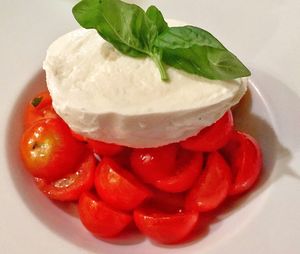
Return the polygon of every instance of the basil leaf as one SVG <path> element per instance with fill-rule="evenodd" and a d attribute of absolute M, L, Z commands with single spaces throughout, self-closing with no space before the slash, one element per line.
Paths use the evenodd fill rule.
<path fill-rule="evenodd" d="M 43 98 L 44 97 L 35 97 L 31 102 L 31 104 L 35 107 L 37 107 L 41 102 Z"/>
<path fill-rule="evenodd" d="M 128 4 L 119 0 L 83 0 L 73 7 L 73 14 L 79 24 L 85 28 L 94 28 L 105 40 L 109 42 L 122 53 L 134 57 L 141 57 L 150 56 L 155 62 L 159 69 L 163 80 L 167 80 L 168 77 L 161 59 L 161 50 L 154 50 L 154 42 L 162 28 L 165 27 L 161 13 L 157 10 L 149 9 L 150 17 L 149 19 L 144 10 L 135 4 Z M 89 14 L 92 17 L 89 19 Z"/>
<path fill-rule="evenodd" d="M 200 28 L 192 26 L 185 26 L 181 27 L 174 27 L 170 28 L 163 34 L 158 38 L 155 44 L 161 47 L 168 47 L 173 49 L 180 48 L 189 48 L 191 45 L 208 46 L 215 48 L 225 49 L 225 47 L 212 35 L 208 32 Z"/>
<path fill-rule="evenodd" d="M 83 27 L 87 29 L 94 28 L 98 23 L 98 21 L 100 17 L 99 8 L 100 10 L 100 1 L 98 0 L 86 0 L 80 2 L 73 7 L 72 11 L 73 15 L 78 23 Z"/>
<path fill-rule="evenodd" d="M 120 51 L 125 54 L 134 57 L 146 56 L 145 48 L 140 40 L 134 36 L 134 34 L 131 28 L 135 26 L 135 22 L 140 20 L 140 13 L 144 11 L 135 5 L 131 7 L 127 4 L 117 0 L 83 0 L 73 7 L 73 15 L 81 26 L 88 29 L 92 28 L 96 29 L 103 38 L 112 44 Z"/>
<path fill-rule="evenodd" d="M 168 24 L 167 23 L 164 19 L 162 14 L 155 6 L 151 6 L 147 9 L 146 13 L 147 17 L 153 22 L 157 25 L 156 26 L 158 33 L 159 34 L 166 30 L 168 28 Z"/>
<path fill-rule="evenodd" d="M 168 29 L 157 37 L 155 42 L 155 46 L 163 50 L 163 61 L 167 64 L 190 73 L 199 75 L 209 79 L 228 80 L 251 75 L 250 71 L 238 60 L 238 58 L 229 51 L 212 35 L 203 29 L 191 26 L 185 26 L 183 27 L 173 27 Z"/>

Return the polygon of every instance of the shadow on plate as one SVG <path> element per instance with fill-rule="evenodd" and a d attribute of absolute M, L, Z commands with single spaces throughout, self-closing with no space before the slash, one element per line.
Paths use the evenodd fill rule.
<path fill-rule="evenodd" d="M 23 201 L 34 216 L 56 234 L 78 246 L 93 252 L 108 251 L 111 244 L 116 245 L 132 245 L 140 243 L 144 241 L 145 237 L 138 233 L 133 225 L 131 230 L 127 230 L 123 235 L 116 239 L 103 240 L 110 246 L 106 246 L 102 242 L 98 241 L 84 230 L 78 219 L 76 205 L 72 203 L 66 204 L 51 202 L 40 193 L 35 186 L 31 178 L 23 168 L 19 155 L 18 147 L 11 144 L 18 144 L 23 130 L 22 124 L 24 107 L 31 98 L 35 94 L 46 89 L 44 72 L 41 70 L 37 74 L 24 88 L 19 96 L 11 113 L 10 119 L 7 126 L 6 145 L 6 155 L 10 166 L 9 170 L 14 183 Z M 264 169 L 259 181 L 253 190 L 237 199 L 228 200 L 225 204 L 216 211 L 206 215 L 202 215 L 195 233 L 183 244 L 170 246 L 155 244 L 154 245 L 166 248 L 180 248 L 188 246 L 206 237 L 210 230 L 210 226 L 227 216 L 233 214 L 246 204 L 268 189 L 274 181 L 287 174 L 300 179 L 289 167 L 289 163 L 291 156 L 290 152 L 280 144 L 273 127 L 272 119 L 268 107 L 255 86 L 250 83 L 250 90 L 237 107 L 233 110 L 235 116 L 237 129 L 247 132 L 257 139 L 262 148 L 264 157 Z M 268 122 L 253 112 L 253 102 L 258 103 L 261 111 L 259 115 L 265 115 Z M 280 167 L 285 170 L 273 172 L 276 163 L 280 158 Z M 270 79 L 276 85 L 280 85 L 277 80 Z M 90 245 L 91 238 L 93 242 Z"/>

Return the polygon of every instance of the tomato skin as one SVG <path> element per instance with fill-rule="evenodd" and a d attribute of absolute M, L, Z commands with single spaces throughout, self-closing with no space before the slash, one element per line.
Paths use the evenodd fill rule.
<path fill-rule="evenodd" d="M 173 175 L 167 177 L 159 180 L 155 181 L 154 186 L 159 189 L 168 192 L 175 193 L 179 192 L 183 192 L 191 188 L 198 177 L 201 171 L 203 162 L 203 157 L 202 153 L 191 153 L 187 151 L 181 151 L 180 156 L 182 158 L 182 162 L 178 162 L 177 168 Z"/>
<path fill-rule="evenodd" d="M 176 157 L 178 148 L 178 144 L 171 144 L 161 147 L 155 148 L 133 149 L 130 159 L 131 163 L 131 166 L 133 170 L 144 182 L 148 183 L 152 183 L 158 180 L 168 176 L 172 174 L 172 172 L 175 168 L 176 164 Z"/>
<path fill-rule="evenodd" d="M 233 183 L 230 189 L 229 194 L 232 196 L 244 193 L 248 190 L 254 185 L 258 178 L 260 174 L 262 167 L 262 155 L 261 150 L 258 144 L 254 138 L 247 134 L 237 131 L 235 131 L 227 145 L 223 149 L 223 153 L 230 165 L 233 173 Z"/>
<path fill-rule="evenodd" d="M 74 138 L 82 142 L 87 142 L 87 138 L 71 130 L 71 132 Z"/>
<path fill-rule="evenodd" d="M 112 156 L 111 158 L 122 167 L 126 169 L 130 169 L 131 168 L 130 161 L 130 156 L 133 148 L 125 147 L 121 152 L 116 155 Z"/>
<path fill-rule="evenodd" d="M 21 139 L 20 146 L 21 156 L 26 168 L 34 177 L 38 177 L 50 181 L 59 179 L 70 173 L 74 172 L 84 153 L 86 146 L 73 138 L 67 125 L 60 119 L 52 119 L 42 120 L 35 123 L 32 126 L 25 130 Z"/>
<path fill-rule="evenodd" d="M 134 219 L 135 223 L 139 230 L 149 237 L 158 242 L 166 244 L 172 244 L 177 243 L 185 239 L 194 228 L 197 222 L 198 218 L 198 213 L 194 212 L 185 212 L 167 213 L 156 209 L 152 207 L 142 207 L 134 210 Z"/>
<path fill-rule="evenodd" d="M 143 202 L 147 198 L 151 196 L 150 191 L 132 174 L 128 171 L 122 168 L 115 162 L 111 159 L 106 157 L 102 159 L 98 166 L 96 170 L 95 185 L 98 195 L 108 204 L 114 208 L 125 211 L 129 211 L 132 210 Z"/>
<path fill-rule="evenodd" d="M 188 193 L 186 199 L 185 206 L 186 210 L 191 210 L 199 212 L 205 212 L 210 211 L 216 208 L 224 201 L 228 194 L 229 190 L 231 186 L 231 170 L 222 156 L 219 152 L 211 152 L 208 156 L 205 168 L 197 181 L 193 187 Z"/>
<path fill-rule="evenodd" d="M 232 133 L 234 124 L 233 123 L 233 117 L 231 111 L 228 111 L 215 123 L 210 126 L 205 128 L 199 132 L 196 136 L 191 137 L 181 142 L 180 143 L 183 148 L 194 151 L 205 152 L 210 152 L 215 151 L 219 149 L 225 145 L 228 141 Z"/>
<path fill-rule="evenodd" d="M 97 154 L 100 156 L 113 156 L 121 152 L 124 148 L 123 146 L 115 144 L 111 144 L 100 141 L 89 139 L 87 139 L 88 144 L 91 149 Z"/>
<path fill-rule="evenodd" d="M 61 179 L 51 182 L 49 182 L 41 178 L 34 178 L 35 182 L 39 189 L 49 198 L 53 200 L 62 201 L 74 201 L 78 200 L 81 194 L 89 190 L 93 187 L 94 183 L 94 179 L 96 164 L 96 160 L 92 152 L 87 151 L 85 156 L 78 166 L 76 172 L 67 175 Z"/>
<path fill-rule="evenodd" d="M 173 213 L 181 211 L 184 209 L 185 199 L 185 193 L 175 193 L 165 192 L 154 188 L 150 190 L 153 192 L 153 196 L 145 203 L 148 205 L 152 207 L 156 207 L 158 209 L 169 213 Z"/>
<path fill-rule="evenodd" d="M 115 236 L 121 233 L 125 228 L 132 220 L 131 216 L 122 212 L 116 210 L 110 207 L 102 201 L 98 199 L 98 197 L 88 192 L 82 194 L 79 200 L 78 207 L 79 214 L 81 221 L 86 228 L 91 232 L 96 235 L 102 237 L 107 238 Z"/>
<path fill-rule="evenodd" d="M 59 117 L 52 107 L 52 100 L 48 91 L 44 91 L 36 95 L 28 104 L 25 111 L 24 118 L 24 125 L 26 129 L 34 123 L 40 120 L 59 118 Z M 37 100 L 37 102 L 34 101 Z"/>

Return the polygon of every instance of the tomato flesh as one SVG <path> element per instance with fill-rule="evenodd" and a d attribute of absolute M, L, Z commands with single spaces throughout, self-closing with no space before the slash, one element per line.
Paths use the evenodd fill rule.
<path fill-rule="evenodd" d="M 96 160 L 93 154 L 89 151 L 87 151 L 85 156 L 79 164 L 75 173 L 69 174 L 61 179 L 51 182 L 49 182 L 41 178 L 35 178 L 36 184 L 41 191 L 48 197 L 53 200 L 64 201 L 74 201 L 79 199 L 80 195 L 84 192 L 89 190 L 93 187 L 94 181 L 94 176 L 96 164 Z"/>
<path fill-rule="evenodd" d="M 83 155 L 86 148 L 82 143 L 74 139 L 67 125 L 60 119 L 56 118 L 57 119 L 48 119 L 43 121 L 39 121 L 35 123 L 24 132 L 20 144 L 21 156 L 27 170 L 35 177 L 43 178 L 43 179 L 51 181 L 59 179 L 70 173 L 74 172 Z"/>
<path fill-rule="evenodd" d="M 147 198 L 151 196 L 150 191 L 141 183 L 138 180 L 135 176 L 128 171 L 122 168 L 115 162 L 111 159 L 105 157 L 99 164 L 96 171 L 95 184 L 96 189 L 100 197 L 107 203 L 113 207 L 120 210 L 129 211 L 135 208 L 143 202 Z"/>
<path fill-rule="evenodd" d="M 217 152 L 211 152 L 208 156 L 205 168 L 196 183 L 187 195 L 186 200 L 185 206 L 187 210 L 191 210 L 200 212 L 204 212 L 212 210 L 216 208 L 224 201 L 228 194 L 229 190 L 231 186 L 231 172 L 229 167 L 223 157 Z"/>
<path fill-rule="evenodd" d="M 159 190 L 155 188 L 151 189 L 151 190 L 153 194 L 151 198 L 147 200 L 146 204 L 151 207 L 155 207 L 160 210 L 170 213 L 173 213 L 181 211 L 184 209 L 185 199 L 185 193 L 172 193 Z"/>
<path fill-rule="evenodd" d="M 201 171 L 202 166 L 203 162 L 203 157 L 202 153 L 191 153 L 187 151 L 181 151 L 179 158 L 177 162 L 176 170 L 173 175 L 166 177 L 167 178 L 160 179 L 154 182 L 154 186 L 159 189 L 168 192 L 183 192 L 191 188 L 195 181 L 198 177 Z"/>
<path fill-rule="evenodd" d="M 232 133 L 233 129 L 233 117 L 231 111 L 228 111 L 214 124 L 201 130 L 196 136 L 191 137 L 184 141 L 180 143 L 183 148 L 194 151 L 207 152 L 215 151 L 219 149 L 225 145 L 228 141 Z"/>
<path fill-rule="evenodd" d="M 28 104 L 25 111 L 24 120 L 24 125 L 26 128 L 30 126 L 34 123 L 40 120 L 50 119 L 55 118 L 59 118 L 59 117 L 52 107 L 52 100 L 48 91 L 44 91 L 36 95 Z"/>
<path fill-rule="evenodd" d="M 165 212 L 161 210 L 148 206 L 139 208 L 134 211 L 134 219 L 135 223 L 139 230 L 152 239 L 161 243 L 168 244 L 178 243 L 188 236 L 194 228 L 197 222 L 198 218 L 198 212 L 186 212 L 180 211 L 173 213 Z"/>
<path fill-rule="evenodd" d="M 178 147 L 175 143 L 170 145 L 154 148 L 134 149 L 132 153 L 130 158 L 131 164 L 133 170 L 144 182 L 149 183 L 154 183 L 155 181 L 171 175 L 175 169 L 176 163 L 176 158 Z"/>
<path fill-rule="evenodd" d="M 125 228 L 132 220 L 131 216 L 122 212 L 116 210 L 110 207 L 102 201 L 96 196 L 86 191 L 80 198 L 78 206 L 79 215 L 82 223 L 89 231 L 98 236 L 103 237 L 112 237 L 117 235 L 121 233 Z"/>
<path fill-rule="evenodd" d="M 121 152 L 124 148 L 125 147 L 115 144 L 111 144 L 103 142 L 90 139 L 87 139 L 88 144 L 93 151 L 100 156 L 112 156 L 117 154 Z"/>
<path fill-rule="evenodd" d="M 133 148 L 125 147 L 121 152 L 111 157 L 112 159 L 122 167 L 126 169 L 130 169 L 131 168 L 130 161 L 130 156 Z"/>
<path fill-rule="evenodd" d="M 226 158 L 230 165 L 233 173 L 233 183 L 230 189 L 229 195 L 236 195 L 241 194 L 247 191 L 254 185 L 258 178 L 260 174 L 262 167 L 262 154 L 259 146 L 255 139 L 249 135 L 241 132 L 235 131 L 227 145 L 224 147 L 223 152 Z"/>

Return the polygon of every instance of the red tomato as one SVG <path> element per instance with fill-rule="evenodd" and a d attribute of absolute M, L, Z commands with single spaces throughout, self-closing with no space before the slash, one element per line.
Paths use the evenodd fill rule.
<path fill-rule="evenodd" d="M 139 205 L 147 198 L 151 195 L 149 190 L 136 179 L 135 176 L 128 171 L 122 168 L 116 163 L 112 159 L 104 158 L 100 163 L 96 170 L 96 174 L 95 183 L 96 189 L 100 197 L 108 204 L 117 209 L 128 211 L 133 209 Z"/>
<path fill-rule="evenodd" d="M 73 138 L 67 125 L 60 119 L 56 118 L 57 119 L 48 119 L 44 121 L 39 121 L 35 123 L 24 132 L 20 144 L 21 155 L 27 170 L 35 177 L 38 177 L 50 181 L 56 180 L 62 178 L 66 175 L 75 171 L 79 162 L 80 162 L 86 148 L 86 146 Z"/>
<path fill-rule="evenodd" d="M 150 191 L 152 191 L 153 195 L 147 202 L 150 206 L 155 207 L 161 210 L 166 211 L 170 213 L 179 212 L 179 211 L 184 209 L 185 197 L 185 193 L 175 193 L 165 192 L 154 188 Z"/>
<path fill-rule="evenodd" d="M 231 185 L 231 174 L 230 169 L 226 162 L 221 155 L 217 152 L 211 152 L 208 156 L 205 168 L 196 183 L 187 195 L 186 200 L 185 206 L 187 210 L 192 210 L 200 212 L 204 212 L 212 210 L 219 206 L 223 202 L 227 196 Z"/>
<path fill-rule="evenodd" d="M 250 189 L 254 184 L 257 180 L 260 174 L 262 167 L 262 154 L 259 146 L 255 139 L 249 135 L 241 132 L 235 131 L 230 140 L 223 150 L 225 157 L 228 161 L 231 167 L 233 174 L 233 183 L 229 193 L 231 195 L 235 195 L 240 194 Z"/>
<path fill-rule="evenodd" d="M 79 214 L 81 221 L 86 228 L 91 232 L 96 235 L 102 237 L 112 237 L 117 235 L 132 221 L 132 217 L 129 215 L 113 209 L 106 204 L 102 201 L 98 199 L 95 195 L 87 192 L 81 195 L 78 206 Z"/>
<path fill-rule="evenodd" d="M 71 130 L 71 132 L 74 138 L 75 138 L 80 141 L 85 142 L 87 142 L 87 138 Z"/>
<path fill-rule="evenodd" d="M 207 152 L 215 151 L 219 149 L 225 145 L 228 141 L 230 137 L 233 130 L 233 119 L 231 111 L 229 111 L 214 124 L 201 130 L 196 136 L 191 137 L 184 141 L 180 143 L 183 148 L 194 151 Z"/>
<path fill-rule="evenodd" d="M 176 144 L 173 144 L 165 146 L 156 148 L 134 149 L 131 155 L 130 159 L 132 168 L 137 175 L 146 183 L 152 183 L 167 176 L 171 175 L 175 168 L 176 164 L 176 158 L 178 147 Z"/>
<path fill-rule="evenodd" d="M 139 230 L 149 237 L 161 243 L 169 244 L 173 243 L 177 243 L 183 240 L 189 235 L 196 225 L 198 218 L 198 212 L 186 212 L 180 211 L 173 213 L 165 212 L 157 209 L 150 206 L 145 207 L 139 208 L 134 211 L 134 219 L 135 223 Z"/>
<path fill-rule="evenodd" d="M 176 193 L 177 192 L 182 192 L 187 190 L 191 188 L 195 181 L 198 177 L 202 168 L 203 161 L 203 157 L 202 153 L 191 153 L 187 151 L 181 151 L 178 162 L 177 163 L 176 170 L 173 175 L 167 177 L 154 182 L 154 186 L 159 189 L 168 192 Z"/>
<path fill-rule="evenodd" d="M 111 158 L 119 165 L 124 168 L 130 169 L 131 168 L 130 161 L 130 156 L 133 148 L 125 147 L 121 152 L 116 155 L 112 156 Z"/>
<path fill-rule="evenodd" d="M 54 110 L 52 106 L 52 100 L 48 91 L 44 91 L 35 96 L 28 104 L 25 111 L 24 122 L 25 127 L 29 127 L 31 125 L 35 122 L 40 120 L 53 118 L 57 118 L 59 117 Z"/>
<path fill-rule="evenodd" d="M 35 181 L 39 189 L 47 196 L 51 199 L 61 201 L 74 201 L 79 199 L 80 195 L 84 192 L 89 190 L 93 187 L 94 181 L 94 175 L 96 164 L 96 160 L 93 154 L 88 151 L 82 161 L 77 167 L 76 173 L 71 173 L 60 179 L 52 182 L 49 182 L 41 178 L 35 178 Z"/>
<path fill-rule="evenodd" d="M 87 139 L 88 143 L 88 144 L 93 151 L 97 154 L 101 156 L 112 156 L 117 154 L 121 152 L 124 148 L 125 147 L 115 144 L 111 144 L 103 142 L 90 139 Z"/>

